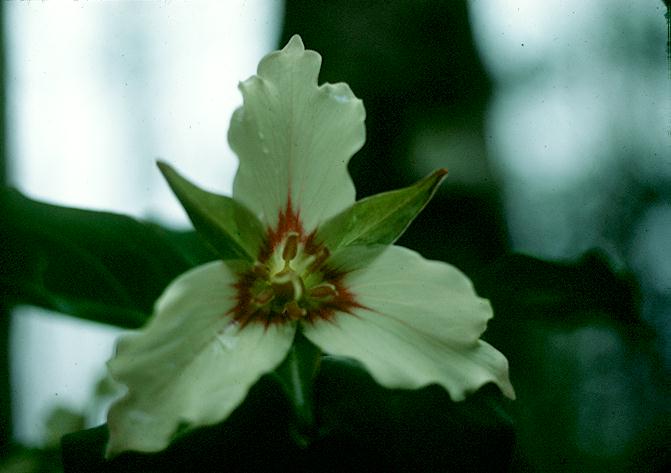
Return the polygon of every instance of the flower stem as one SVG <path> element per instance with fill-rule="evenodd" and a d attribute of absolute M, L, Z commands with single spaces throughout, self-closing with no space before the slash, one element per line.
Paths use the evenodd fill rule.
<path fill-rule="evenodd" d="M 301 332 L 297 331 L 294 342 L 285 359 L 275 372 L 293 408 L 294 414 L 294 422 L 291 427 L 294 438 L 302 446 L 308 445 L 315 436 L 315 424 L 313 404 L 313 391 L 314 379 L 319 367 L 321 359 L 321 350 L 304 337 Z"/>

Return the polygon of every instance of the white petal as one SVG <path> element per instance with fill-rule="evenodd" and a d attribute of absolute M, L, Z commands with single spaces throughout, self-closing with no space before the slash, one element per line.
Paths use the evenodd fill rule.
<path fill-rule="evenodd" d="M 226 418 L 244 399 L 248 390 L 261 375 L 275 368 L 284 358 L 292 342 L 295 326 L 272 326 L 267 328 L 258 324 L 251 324 L 241 329 L 228 313 L 234 305 L 235 272 L 223 262 L 214 262 L 199 267 L 181 276 L 170 285 L 156 304 L 154 316 L 146 327 L 138 332 L 127 335 L 119 340 L 115 356 L 107 365 L 114 378 L 128 387 L 128 393 L 113 405 L 108 415 L 110 435 L 107 454 L 112 456 L 126 450 L 157 451 L 166 448 L 178 426 L 192 427 L 216 423 Z"/>
<path fill-rule="evenodd" d="M 508 364 L 506 358 L 492 346 L 479 339 L 492 312 L 489 302 L 476 296 L 470 281 L 457 269 L 445 263 L 425 260 L 415 252 L 396 246 L 385 248 L 375 259 L 366 258 L 364 253 L 377 251 L 358 248 L 355 252 L 357 260 L 368 261 L 368 266 L 352 271 L 345 278 L 345 285 L 354 294 L 355 300 L 367 309 L 353 309 L 353 314 L 340 313 L 331 321 L 320 321 L 304 327 L 304 333 L 309 339 L 327 353 L 354 358 L 362 363 L 379 383 L 389 388 L 416 388 L 433 383 L 442 385 L 456 402 L 488 382 L 495 382 L 506 396 L 514 398 L 514 390 L 508 378 Z"/>
<path fill-rule="evenodd" d="M 318 224 L 354 203 L 355 189 L 347 170 L 347 164 L 352 155 L 363 145 L 365 139 L 364 110 L 362 103 L 344 83 L 318 85 L 318 75 L 322 59 L 316 52 L 305 49 L 300 37 L 294 36 L 283 50 L 272 53 L 263 58 L 258 68 L 258 74 L 239 84 L 245 102 L 233 115 L 228 136 L 231 147 L 239 157 L 240 163 L 234 184 L 233 196 L 254 212 L 271 229 L 277 225 L 280 211 L 286 212 L 289 199 L 301 219 L 307 233 L 311 232 Z"/>

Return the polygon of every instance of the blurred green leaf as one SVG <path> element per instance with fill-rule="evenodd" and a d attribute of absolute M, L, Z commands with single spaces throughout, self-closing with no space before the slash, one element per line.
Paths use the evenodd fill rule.
<path fill-rule="evenodd" d="M 641 295 L 630 274 L 613 270 L 606 256 L 593 252 L 574 262 L 555 263 L 521 255 L 505 255 L 472 278 L 478 293 L 490 299 L 495 313 L 484 336 L 505 354 L 509 361 L 511 378 L 518 396 L 511 409 L 515 422 L 517 438 L 515 471 L 647 472 L 670 471 L 671 455 L 668 446 L 671 429 L 669 401 L 671 394 L 668 367 L 659 348 L 658 335 L 641 315 Z"/>
<path fill-rule="evenodd" d="M 86 424 L 86 418 L 84 412 L 79 411 L 62 404 L 55 404 L 47 414 L 45 422 L 45 438 L 44 447 L 48 449 L 54 449 L 59 447 L 60 441 L 63 435 L 79 431 L 85 428 Z"/>
<path fill-rule="evenodd" d="M 578 263 L 559 263 L 547 261 L 520 254 L 507 254 L 501 257 L 495 262 L 474 275 L 473 282 L 480 295 L 489 299 L 494 303 L 496 325 L 498 316 L 528 320 L 556 321 L 581 325 L 585 322 L 584 313 L 606 313 L 608 320 L 617 320 L 629 324 L 639 324 L 637 303 L 636 286 L 630 276 L 615 274 L 601 254 L 594 252 L 586 254 Z"/>
<path fill-rule="evenodd" d="M 0 208 L 2 219 L 0 230 L 0 295 L 8 304 L 31 304 L 86 319 L 128 328 L 140 327 L 151 314 L 153 303 L 172 279 L 196 265 L 217 258 L 193 232 L 172 231 L 122 215 L 56 206 L 31 200 L 12 189 L 0 189 Z"/>

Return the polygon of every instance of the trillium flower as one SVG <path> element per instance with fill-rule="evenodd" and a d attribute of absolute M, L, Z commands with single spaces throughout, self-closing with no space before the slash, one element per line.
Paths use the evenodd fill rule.
<path fill-rule="evenodd" d="M 305 50 L 300 37 L 294 36 L 285 48 L 263 57 L 256 75 L 240 84 L 244 104 L 233 114 L 228 139 L 240 161 L 231 198 L 200 190 L 163 162 L 159 166 L 199 232 L 219 253 L 222 259 L 196 268 L 175 279 L 156 303 L 153 316 L 143 330 L 122 337 L 108 366 L 113 377 L 128 388 L 126 394 L 110 408 L 108 456 L 127 450 L 157 451 L 166 447 L 178 429 L 222 422 L 244 399 L 249 389 L 261 376 L 276 369 L 287 356 L 297 336 L 304 337 L 323 352 L 359 361 L 379 384 L 391 388 L 418 388 L 434 383 L 443 386 L 456 402 L 488 382 L 496 383 L 507 397 L 514 397 L 505 356 L 480 339 L 492 314 L 489 302 L 477 296 L 470 281 L 459 270 L 443 262 L 428 261 L 411 250 L 392 245 L 434 193 L 447 172 L 441 169 L 410 187 L 355 201 L 355 189 L 347 171 L 348 160 L 365 143 L 364 107 L 345 83 L 317 85 L 321 59 L 317 52 Z"/>

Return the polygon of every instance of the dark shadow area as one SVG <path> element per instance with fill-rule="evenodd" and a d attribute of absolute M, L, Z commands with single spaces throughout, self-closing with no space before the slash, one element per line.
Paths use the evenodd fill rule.
<path fill-rule="evenodd" d="M 70 472 L 114 471 L 133 472 L 240 471 L 292 471 L 301 472 L 378 471 L 382 472 L 405 471 L 508 471 L 514 439 L 511 423 L 505 412 L 508 407 L 495 388 L 486 387 L 463 403 L 453 403 L 443 389 L 436 386 L 414 391 L 387 390 L 381 387 L 358 365 L 326 356 L 316 383 L 315 392 L 319 432 L 314 441 L 305 447 L 299 447 L 292 439 L 290 409 L 279 386 L 272 378 L 266 377 L 254 386 L 243 404 L 222 424 L 188 433 L 173 443 L 166 451 L 156 454 L 125 453 L 108 462 L 102 458 L 108 434 L 105 426 L 65 436 L 63 440 L 64 466 Z"/>

